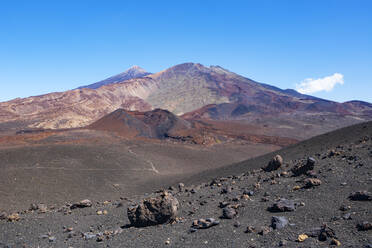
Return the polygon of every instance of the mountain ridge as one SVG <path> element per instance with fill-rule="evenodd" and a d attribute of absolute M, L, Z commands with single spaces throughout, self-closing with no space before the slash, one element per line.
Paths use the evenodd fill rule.
<path fill-rule="evenodd" d="M 253 122 L 257 119 L 268 119 L 274 116 L 293 125 L 301 121 L 304 126 L 310 123 L 309 116 L 321 115 L 318 125 L 321 121 L 330 127 L 325 130 L 330 131 L 335 124 L 326 121 L 329 114 L 341 123 L 339 127 L 372 119 L 372 104 L 359 101 L 340 103 L 301 94 L 293 90 L 283 90 L 271 85 L 259 83 L 218 66 L 207 67 L 197 63 L 184 63 L 169 68 L 160 72 L 141 77 L 103 85 L 96 89 L 84 88 L 9 101 L 0 103 L 0 116 L 2 120 L 0 126 L 10 126 L 9 122 L 33 128 L 72 128 L 85 126 L 90 124 L 107 114 L 121 108 L 131 111 L 148 111 L 159 108 L 167 110 L 179 116 L 186 114 L 200 111 L 208 105 L 216 104 L 213 119 L 220 120 L 237 120 Z"/>

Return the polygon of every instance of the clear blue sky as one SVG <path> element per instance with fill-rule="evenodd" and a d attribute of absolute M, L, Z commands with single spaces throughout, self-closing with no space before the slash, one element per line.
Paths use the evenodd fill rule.
<path fill-rule="evenodd" d="M 132 65 L 138 65 L 151 72 L 156 72 L 183 62 L 197 62 L 206 65 L 218 65 L 258 81 L 284 88 L 293 88 L 306 78 L 322 78 L 338 73 L 343 75 L 344 85 L 338 84 L 329 92 L 322 91 L 312 94 L 317 96 L 338 101 L 357 99 L 372 102 L 372 1 L 349 0 L 269 1 L 219 1 L 215 0 L 181 1 L 66 1 L 29 1 L 3 0 L 0 6 L 0 101 L 57 91 L 62 91 L 95 82 L 123 71 Z"/>

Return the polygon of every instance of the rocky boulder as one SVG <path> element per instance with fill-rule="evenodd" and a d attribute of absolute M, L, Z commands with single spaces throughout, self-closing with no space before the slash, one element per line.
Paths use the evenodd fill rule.
<path fill-rule="evenodd" d="M 308 172 L 314 169 L 314 166 L 316 162 L 315 158 L 309 157 L 306 162 L 305 164 L 297 165 L 293 168 L 292 167 L 292 171 L 294 175 L 295 176 L 299 176 Z"/>
<path fill-rule="evenodd" d="M 144 199 L 140 204 L 134 206 L 128 207 L 127 212 L 128 219 L 129 219 L 132 226 L 139 227 L 143 227 L 161 224 L 168 223 L 176 219 L 178 213 L 179 203 L 177 199 L 170 194 L 165 191 L 161 196 L 157 197 L 149 198 Z"/>
<path fill-rule="evenodd" d="M 280 168 L 283 164 L 283 158 L 279 155 L 277 155 L 273 157 L 270 161 L 267 166 L 262 169 L 267 172 L 268 172 L 276 170 Z"/>

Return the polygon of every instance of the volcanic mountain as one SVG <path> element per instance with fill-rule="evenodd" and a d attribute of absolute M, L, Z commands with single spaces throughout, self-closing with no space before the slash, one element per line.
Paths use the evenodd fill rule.
<path fill-rule="evenodd" d="M 96 89 L 104 85 L 106 85 L 120 82 L 135 78 L 139 78 L 151 74 L 140 67 L 135 65 L 136 66 L 133 66 L 127 70 L 121 73 L 98 82 L 88 85 L 79 87 L 78 89 L 86 88 L 95 89 Z"/>
<path fill-rule="evenodd" d="M 111 83 L 95 89 L 84 88 L 68 91 L 21 99 L 0 103 L 0 130 L 4 130 L 26 128 L 72 128 L 85 126 L 120 108 L 131 111 L 148 111 L 158 108 L 165 109 L 177 115 L 183 115 L 187 119 L 207 119 L 221 121 L 236 121 L 281 129 L 281 134 L 290 134 L 292 138 L 302 139 L 355 123 L 372 119 L 372 104 L 357 101 L 338 103 L 301 94 L 293 90 L 284 90 L 268 85 L 259 83 L 217 66 L 206 67 L 200 64 L 190 63 L 178 65 L 157 73 L 138 78 L 133 78 L 125 81 L 109 80 Z"/>
<path fill-rule="evenodd" d="M 190 128 L 190 123 L 179 118 L 167 110 L 157 109 L 145 112 L 133 111 L 126 111 L 123 109 L 118 109 L 88 126 L 88 129 L 101 130 L 113 132 L 116 132 L 125 137 L 136 137 L 157 138 L 161 139 L 170 136 L 179 130 L 182 130 Z"/>

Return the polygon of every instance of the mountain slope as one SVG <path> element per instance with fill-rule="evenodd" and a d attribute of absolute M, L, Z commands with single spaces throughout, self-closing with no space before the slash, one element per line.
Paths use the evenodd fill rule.
<path fill-rule="evenodd" d="M 231 72 L 218 66 L 206 67 L 200 64 L 189 63 L 178 65 L 157 73 L 112 84 L 105 85 L 95 90 L 85 88 L 40 96 L 14 100 L 7 102 L 0 103 L 0 114 L 1 120 L 0 127 L 16 123 L 38 128 L 68 128 L 88 125 L 116 109 L 121 108 L 132 111 L 146 111 L 157 108 L 166 109 L 178 115 L 198 110 L 210 104 L 215 104 L 214 109 L 206 108 L 210 113 L 206 117 L 218 120 L 240 120 L 251 122 L 263 119 L 267 120 L 274 116 L 278 119 L 288 120 L 291 128 L 305 125 L 311 123 L 313 117 L 319 118 L 317 125 L 329 125 L 329 130 L 359 122 L 372 119 L 372 108 L 369 103 L 351 102 L 343 104 L 303 95 L 290 90 L 282 90 L 275 87 L 259 83 Z M 199 113 L 200 117 L 205 117 L 205 113 Z M 198 113 L 189 115 L 198 117 Z M 332 120 L 328 121 L 330 115 Z"/>
<path fill-rule="evenodd" d="M 143 77 L 150 74 L 152 74 L 147 72 L 142 68 L 138 66 L 132 66 L 132 67 L 122 73 L 116 75 L 108 78 L 104 80 L 88 85 L 79 87 L 78 89 L 86 88 L 95 89 L 96 89 L 104 85 L 106 85 L 120 82 L 135 78 Z"/>

